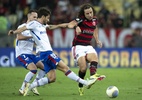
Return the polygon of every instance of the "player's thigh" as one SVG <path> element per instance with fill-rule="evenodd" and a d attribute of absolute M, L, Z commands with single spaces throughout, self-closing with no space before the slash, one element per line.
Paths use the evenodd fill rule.
<path fill-rule="evenodd" d="M 37 67 L 41 69 L 44 69 L 44 64 L 40 61 L 39 60 L 36 64 Z"/>
<path fill-rule="evenodd" d="M 47 76 L 51 82 L 54 82 L 56 79 L 56 71 L 57 70 L 54 69 L 50 70 L 47 74 Z"/>
<path fill-rule="evenodd" d="M 85 56 L 81 56 L 80 58 L 79 56 L 78 62 L 79 68 L 82 70 L 86 70 L 87 69 L 86 60 Z"/>
<path fill-rule="evenodd" d="M 60 60 L 57 66 L 57 69 L 65 73 L 69 70 L 69 67 L 61 60 Z"/>
<path fill-rule="evenodd" d="M 98 61 L 98 57 L 96 53 L 88 53 L 86 58 L 88 62 L 95 61 L 99 62 Z"/>
<path fill-rule="evenodd" d="M 37 69 L 36 65 L 32 62 L 33 63 L 28 64 L 27 69 L 32 70 L 37 70 Z"/>

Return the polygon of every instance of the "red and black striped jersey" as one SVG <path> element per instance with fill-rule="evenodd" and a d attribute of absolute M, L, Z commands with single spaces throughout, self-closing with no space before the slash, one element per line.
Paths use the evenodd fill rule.
<path fill-rule="evenodd" d="M 72 45 L 74 46 L 77 45 L 84 45 L 85 46 L 90 45 L 90 43 L 93 37 L 94 31 L 96 28 L 97 22 L 97 18 L 94 17 L 92 20 L 88 20 L 84 18 L 76 18 L 75 20 L 78 24 L 79 28 L 80 26 L 81 32 L 79 35 L 75 35 L 75 37 L 74 37 Z"/>

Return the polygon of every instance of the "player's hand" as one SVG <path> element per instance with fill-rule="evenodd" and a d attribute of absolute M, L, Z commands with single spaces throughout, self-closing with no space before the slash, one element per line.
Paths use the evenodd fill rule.
<path fill-rule="evenodd" d="M 77 26 L 75 30 L 77 35 L 79 35 L 81 32 L 81 30 L 79 26 Z"/>
<path fill-rule="evenodd" d="M 98 44 L 101 49 L 102 47 L 102 42 L 98 40 L 97 43 Z"/>
<path fill-rule="evenodd" d="M 8 35 L 10 35 L 14 34 L 14 31 L 12 30 L 11 29 L 8 33 Z"/>

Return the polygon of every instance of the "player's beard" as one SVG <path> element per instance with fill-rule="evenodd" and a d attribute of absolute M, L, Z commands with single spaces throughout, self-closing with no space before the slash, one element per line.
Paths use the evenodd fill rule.
<path fill-rule="evenodd" d="M 92 20 L 93 18 L 94 17 L 89 17 L 89 20 Z"/>

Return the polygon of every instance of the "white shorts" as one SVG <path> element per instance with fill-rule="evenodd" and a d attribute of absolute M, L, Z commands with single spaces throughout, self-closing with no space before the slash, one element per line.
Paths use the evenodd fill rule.
<path fill-rule="evenodd" d="M 82 56 L 86 56 L 86 54 L 91 53 L 95 53 L 97 56 L 97 53 L 95 49 L 91 46 L 89 45 L 90 46 L 86 46 L 76 45 L 78 46 L 73 46 L 72 49 L 72 54 L 74 58 L 75 61 L 79 61 L 77 60 Z"/>

